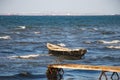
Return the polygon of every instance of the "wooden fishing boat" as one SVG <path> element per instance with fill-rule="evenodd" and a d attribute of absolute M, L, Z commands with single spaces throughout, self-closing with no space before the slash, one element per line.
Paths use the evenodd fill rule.
<path fill-rule="evenodd" d="M 59 46 L 60 45 L 56 45 L 49 43 L 47 43 L 47 47 L 49 51 L 50 54 L 57 55 L 64 55 L 71 56 L 80 57 L 81 58 L 87 51 L 87 50 L 82 48 L 78 49 L 71 49 Z"/>

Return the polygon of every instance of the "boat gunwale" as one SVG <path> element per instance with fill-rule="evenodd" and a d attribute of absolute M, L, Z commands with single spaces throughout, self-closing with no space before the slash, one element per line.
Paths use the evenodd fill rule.
<path fill-rule="evenodd" d="M 83 48 L 77 49 L 71 49 L 64 47 L 58 46 L 60 45 L 56 45 L 49 43 L 47 43 L 47 46 L 49 50 L 56 51 L 65 51 L 69 52 L 74 51 L 87 50 Z"/>

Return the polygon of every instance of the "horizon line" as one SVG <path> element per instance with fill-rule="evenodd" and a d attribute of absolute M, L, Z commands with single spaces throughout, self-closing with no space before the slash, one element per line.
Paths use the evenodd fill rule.
<path fill-rule="evenodd" d="M 112 16 L 116 15 L 117 16 L 118 15 L 119 17 L 120 14 L 0 14 L 2 17 L 2 15 L 5 16 Z"/>

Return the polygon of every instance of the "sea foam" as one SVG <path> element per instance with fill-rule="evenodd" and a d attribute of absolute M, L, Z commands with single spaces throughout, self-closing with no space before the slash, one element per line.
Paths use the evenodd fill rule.
<path fill-rule="evenodd" d="M 17 29 L 26 29 L 26 26 L 18 26 L 19 28 Z"/>
<path fill-rule="evenodd" d="M 113 44 L 120 43 L 120 40 L 116 40 L 108 41 L 100 40 L 97 42 L 105 44 Z"/>
<path fill-rule="evenodd" d="M 6 58 L 13 59 L 19 58 L 22 59 L 27 59 L 36 58 L 42 56 L 50 56 L 50 54 L 29 54 L 31 55 L 26 55 L 16 56 L 18 55 L 13 56 L 9 56 Z"/>
<path fill-rule="evenodd" d="M 62 43 L 58 43 L 60 44 L 56 44 L 62 47 L 65 47 L 66 45 Z"/>
<path fill-rule="evenodd" d="M 113 49 L 120 49 L 120 46 L 106 46 L 106 48 Z"/>
<path fill-rule="evenodd" d="M 39 31 L 37 31 L 33 33 L 37 34 L 41 34 L 40 33 Z"/>
<path fill-rule="evenodd" d="M 0 39 L 6 39 L 4 40 L 11 39 L 11 37 L 9 36 L 1 36 Z"/>
<path fill-rule="evenodd" d="M 35 58 L 39 56 L 39 54 L 30 54 L 32 55 L 28 55 L 18 56 L 10 56 L 9 58 L 13 59 L 14 58 L 27 59 Z"/>

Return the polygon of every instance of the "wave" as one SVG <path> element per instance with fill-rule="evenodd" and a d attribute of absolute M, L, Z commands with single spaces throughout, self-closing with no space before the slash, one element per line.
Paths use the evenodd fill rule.
<path fill-rule="evenodd" d="M 38 31 L 34 32 L 34 34 L 41 34 L 39 33 L 41 32 Z"/>
<path fill-rule="evenodd" d="M 120 46 L 106 46 L 106 48 L 113 49 L 120 49 Z"/>
<path fill-rule="evenodd" d="M 26 29 L 26 26 L 18 26 L 17 30 L 18 29 Z"/>
<path fill-rule="evenodd" d="M 16 34 L 20 34 L 20 32 L 13 32 Z"/>
<path fill-rule="evenodd" d="M 96 61 L 100 62 L 100 63 L 104 61 L 108 62 L 112 62 L 111 61 L 116 63 L 120 61 L 120 57 L 116 55 L 112 56 L 114 55 L 106 55 L 104 56 L 98 56 L 92 57 L 94 56 L 89 56 L 89 58 L 85 59 L 84 60 L 85 63 L 94 63 L 94 60 L 96 63 Z M 103 64 L 104 64 L 104 63 L 103 62 Z"/>
<path fill-rule="evenodd" d="M 27 59 L 35 58 L 41 55 L 37 54 L 30 54 L 32 55 L 28 55 L 18 56 L 13 56 L 7 57 L 13 59 L 14 58 Z"/>
<path fill-rule="evenodd" d="M 101 34 L 107 34 L 105 35 L 115 34 L 117 32 L 109 31 L 101 31 Z"/>
<path fill-rule="evenodd" d="M 83 43 L 87 44 L 91 44 L 93 42 L 89 41 L 83 41 Z"/>
<path fill-rule="evenodd" d="M 120 43 L 120 40 L 116 40 L 108 41 L 100 40 L 97 42 L 105 44 L 113 44 Z"/>
<path fill-rule="evenodd" d="M 99 29 L 95 28 L 80 28 L 80 30 L 85 31 L 85 30 L 92 31 L 97 31 Z"/>
<path fill-rule="evenodd" d="M 31 59 L 36 58 L 40 56 L 50 56 L 50 54 L 29 54 L 31 55 L 27 55 L 17 56 L 10 56 L 7 58 L 13 59 L 17 58 L 22 59 Z"/>
<path fill-rule="evenodd" d="M 105 56 L 101 59 L 105 60 L 114 61 L 118 61 L 119 63 L 120 57 L 118 56 L 114 56 L 110 55 L 112 56 Z"/>
<path fill-rule="evenodd" d="M 93 28 L 93 30 L 99 30 L 97 28 Z"/>
<path fill-rule="evenodd" d="M 26 80 L 30 79 L 31 80 L 39 78 L 46 78 L 46 75 L 42 74 L 33 74 L 29 72 L 25 71 L 17 74 L 15 74 L 8 76 L 0 76 L 0 80 L 19 80 L 17 79 L 22 80 L 23 80 L 26 79 L 24 80 L 28 79 Z"/>
<path fill-rule="evenodd" d="M 84 31 L 85 30 L 87 29 L 85 28 L 80 28 L 80 30 Z"/>
<path fill-rule="evenodd" d="M 12 38 L 9 36 L 1 36 L 0 39 L 4 39 L 7 40 Z"/>
<path fill-rule="evenodd" d="M 66 45 L 62 43 L 58 43 L 60 44 L 56 44 L 62 47 L 65 47 Z"/>

